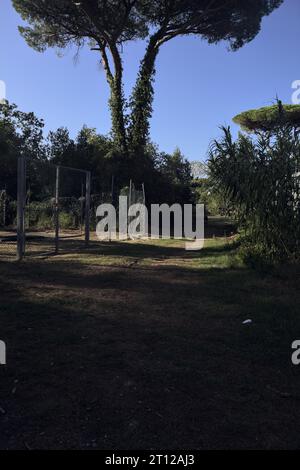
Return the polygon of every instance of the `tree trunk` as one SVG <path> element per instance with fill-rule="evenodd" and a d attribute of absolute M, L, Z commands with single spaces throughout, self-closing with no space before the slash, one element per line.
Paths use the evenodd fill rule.
<path fill-rule="evenodd" d="M 110 97 L 109 104 L 111 112 L 112 128 L 112 133 L 114 141 L 118 149 L 124 154 L 128 155 L 128 150 L 126 130 L 125 126 L 124 109 L 123 82 L 122 81 L 123 71 L 122 64 L 118 49 L 115 44 L 110 44 L 109 47 L 113 60 L 114 66 L 114 73 L 112 73 L 107 55 L 105 46 L 100 43 L 100 50 L 102 58 L 102 62 L 110 89 Z"/>
<path fill-rule="evenodd" d="M 102 63 L 104 67 L 111 94 L 109 104 L 110 104 L 112 123 L 112 134 L 117 147 L 124 153 L 128 155 L 128 150 L 124 114 L 124 102 L 122 78 L 123 74 L 123 70 L 121 58 L 117 46 L 116 42 L 107 31 L 103 31 L 102 25 L 98 23 L 97 18 L 98 18 L 97 13 L 96 2 L 85 2 L 80 6 L 92 23 L 100 33 L 98 38 L 96 34 L 93 38 L 99 46 L 99 48 L 102 58 Z M 106 48 L 108 48 L 112 56 L 114 67 L 114 73 L 112 73 L 106 52 Z"/>
<path fill-rule="evenodd" d="M 111 97 L 110 98 L 110 105 L 112 120 L 112 130 L 115 142 L 117 146 L 120 150 L 126 154 L 128 153 L 127 139 L 126 132 L 124 114 L 124 104 L 123 85 L 122 81 L 123 73 L 123 69 L 121 59 L 117 47 L 114 45 L 110 47 L 110 48 L 114 63 L 115 73 L 110 82 Z"/>
<path fill-rule="evenodd" d="M 129 144 L 132 151 L 135 152 L 144 148 L 147 143 L 149 135 L 149 122 L 152 115 L 152 106 L 154 94 L 153 85 L 155 70 L 155 62 L 159 49 L 158 44 L 157 46 L 158 35 L 154 35 L 150 40 L 144 57 L 140 67 L 135 87 L 134 87 L 130 101 L 131 114 L 130 118 L 129 139 Z"/>

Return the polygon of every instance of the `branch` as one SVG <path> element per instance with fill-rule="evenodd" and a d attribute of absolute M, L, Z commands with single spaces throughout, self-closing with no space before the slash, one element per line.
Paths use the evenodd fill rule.
<path fill-rule="evenodd" d="M 125 9 L 124 17 L 122 22 L 120 22 L 120 26 L 115 36 L 117 37 L 114 39 L 118 40 L 117 39 L 123 31 L 131 11 L 137 2 L 137 0 L 123 0 L 123 4 Z"/>
<path fill-rule="evenodd" d="M 108 74 L 108 80 L 115 78 L 118 82 L 122 79 L 122 64 L 119 52 L 116 43 L 116 41 L 109 32 L 104 29 L 97 19 L 98 18 L 97 13 L 89 2 L 85 1 L 81 7 L 84 12 L 97 30 L 97 38 L 95 34 L 95 38 L 99 45 L 103 63 L 104 67 Z M 105 49 L 107 45 L 111 53 L 113 59 L 115 70 L 114 77 L 111 71 Z"/>
<path fill-rule="evenodd" d="M 105 30 L 106 29 L 102 27 L 97 20 L 97 11 L 95 11 L 89 3 L 85 1 L 86 2 L 82 2 L 80 7 L 87 17 L 91 23 L 96 29 L 98 34 L 97 35 L 101 36 L 100 40 L 104 39 L 108 44 L 111 39 L 109 32 Z M 99 42 L 99 40 L 96 41 Z"/>
<path fill-rule="evenodd" d="M 199 28 L 201 20 L 202 22 L 206 16 L 207 21 L 210 16 L 222 10 L 230 0 L 224 1 L 222 5 L 217 6 L 216 8 L 212 8 L 216 1 L 217 0 L 212 0 L 208 2 L 206 8 L 202 12 L 195 16 L 194 20 L 187 21 L 183 23 L 179 23 L 168 28 L 164 37 L 159 40 L 158 47 L 175 37 L 181 35 L 195 34 L 200 33 Z M 202 34 L 209 30 L 209 24 L 202 26 L 201 31 Z M 223 22 L 222 20 L 214 24 L 220 24 Z"/>
<path fill-rule="evenodd" d="M 106 72 L 107 80 L 110 86 L 113 82 L 113 75 L 110 67 L 108 58 L 106 52 L 105 45 L 104 45 L 97 50 L 100 50 L 102 58 L 102 62 L 105 72 Z"/>

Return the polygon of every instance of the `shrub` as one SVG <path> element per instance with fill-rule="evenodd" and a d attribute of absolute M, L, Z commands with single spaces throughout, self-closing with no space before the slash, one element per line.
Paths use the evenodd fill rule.
<path fill-rule="evenodd" d="M 244 258 L 249 262 L 251 257 L 256 264 L 259 258 L 265 263 L 274 263 L 286 260 L 300 259 L 300 138 L 294 127 L 285 124 L 269 132 L 262 132 L 252 138 L 242 133 L 236 142 L 233 141 L 229 128 L 223 128 L 224 136 L 220 141 L 215 141 L 211 148 L 209 160 L 209 168 L 216 190 L 224 194 L 233 203 L 235 215 L 245 236 L 242 242 Z"/>
<path fill-rule="evenodd" d="M 59 217 L 59 225 L 61 229 L 74 229 L 78 227 L 77 221 L 75 216 L 73 215 L 75 214 L 64 212 L 60 212 Z"/>

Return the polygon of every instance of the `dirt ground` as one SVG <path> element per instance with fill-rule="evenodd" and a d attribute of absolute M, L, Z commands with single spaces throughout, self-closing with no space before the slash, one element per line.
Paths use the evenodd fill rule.
<path fill-rule="evenodd" d="M 29 257 L 21 263 L 0 261 L 0 339 L 7 343 L 7 365 L 0 367 L 0 449 L 139 449 L 156 450 L 163 449 L 300 448 L 300 368 L 291 363 L 291 342 L 300 338 L 300 271 L 295 267 L 263 275 L 247 269 L 237 260 L 235 244 L 221 236 L 223 227 L 210 230 L 204 250 L 200 252 L 186 252 L 181 241 L 91 243 L 90 249 L 41 258 Z M 252 323 L 245 325 L 243 321 L 250 318 Z"/>

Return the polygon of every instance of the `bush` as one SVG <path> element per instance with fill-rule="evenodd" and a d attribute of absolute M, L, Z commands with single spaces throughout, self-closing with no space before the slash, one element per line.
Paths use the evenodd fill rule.
<path fill-rule="evenodd" d="M 238 250 L 238 255 L 244 264 L 249 267 L 257 270 L 262 272 L 269 271 L 274 264 L 271 260 L 272 257 L 270 252 L 266 252 L 261 244 L 255 244 L 250 238 L 246 237 L 240 237 L 240 246 Z"/>
<path fill-rule="evenodd" d="M 54 230 L 55 224 L 55 212 L 53 199 L 42 202 L 32 202 L 26 206 L 26 213 L 25 220 L 27 229 L 40 230 Z M 77 229 L 81 226 L 82 218 L 80 202 L 74 198 L 67 198 L 65 201 L 64 199 L 60 202 L 59 221 L 59 225 L 61 229 Z"/>
<path fill-rule="evenodd" d="M 59 217 L 59 225 L 61 229 L 74 229 L 78 228 L 78 224 L 75 216 L 73 215 L 75 214 L 64 212 L 60 212 Z"/>
<path fill-rule="evenodd" d="M 243 255 L 246 261 L 255 264 L 264 263 L 275 263 L 290 260 L 296 260 L 300 258 L 300 138 L 293 126 L 283 125 L 272 132 L 262 132 L 252 138 L 241 133 L 236 143 L 233 140 L 229 128 L 224 128 L 224 137 L 219 141 L 215 141 L 211 148 L 209 160 L 209 168 L 215 188 L 229 199 L 233 205 L 235 215 L 239 223 L 239 228 L 246 234 L 242 244 L 244 250 Z"/>

